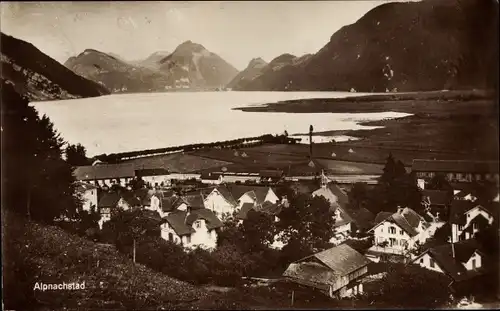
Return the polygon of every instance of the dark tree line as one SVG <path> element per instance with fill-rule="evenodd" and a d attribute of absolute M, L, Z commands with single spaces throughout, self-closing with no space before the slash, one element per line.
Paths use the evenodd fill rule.
<path fill-rule="evenodd" d="M 2 123 L 2 196 L 4 206 L 28 217 L 34 220 L 52 222 L 54 218 L 63 215 L 71 217 L 75 215 L 79 201 L 74 195 L 72 168 L 62 157 L 65 142 L 54 129 L 52 123 L 47 116 L 39 116 L 36 110 L 30 106 L 28 100 L 19 95 L 10 84 L 2 81 L 1 95 L 2 103 L 1 107 Z"/>

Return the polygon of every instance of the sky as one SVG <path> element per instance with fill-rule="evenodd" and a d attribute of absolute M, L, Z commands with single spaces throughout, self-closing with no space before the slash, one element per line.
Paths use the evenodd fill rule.
<path fill-rule="evenodd" d="M 81 2 L 0 2 L 0 28 L 2 32 L 32 43 L 40 50 L 61 63 L 89 48 L 95 49 L 106 53 L 114 53 L 127 60 L 140 60 L 157 51 L 172 51 L 180 44 L 188 40 L 201 44 L 210 51 L 216 53 L 238 69 L 243 70 L 253 58 L 261 57 L 267 62 L 284 53 L 290 53 L 297 56 L 316 52 L 328 42 L 332 34 L 343 26 L 353 23 L 373 8 L 389 1 L 385 0 L 372 1 L 223 1 L 121 2 L 117 1 Z"/>

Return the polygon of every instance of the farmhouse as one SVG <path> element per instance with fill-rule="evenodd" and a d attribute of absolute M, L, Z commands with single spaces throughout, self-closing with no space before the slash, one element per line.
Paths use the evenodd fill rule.
<path fill-rule="evenodd" d="M 491 225 L 498 214 L 498 204 L 493 203 L 485 204 L 481 204 L 465 200 L 456 200 L 452 202 L 450 209 L 450 217 L 449 221 L 451 225 L 451 242 L 454 243 L 472 238 L 479 231 L 485 226 Z"/>
<path fill-rule="evenodd" d="M 216 247 L 217 243 L 217 229 L 222 227 L 222 223 L 212 211 L 203 208 L 195 209 L 192 208 L 188 205 L 185 211 L 180 205 L 181 208 L 175 209 L 162 218 L 166 221 L 161 226 L 161 237 L 165 240 L 180 244 L 188 248 L 201 247 L 207 249 L 212 249 Z"/>
<path fill-rule="evenodd" d="M 236 209 L 238 204 L 226 186 L 217 186 L 219 187 L 209 188 L 201 192 L 201 194 L 203 197 L 204 207 L 210 210 L 215 213 L 217 217 L 221 217 L 225 214 L 232 214 Z"/>
<path fill-rule="evenodd" d="M 446 178 L 449 182 L 470 183 L 474 181 L 490 181 L 499 182 L 499 161 L 475 161 L 453 160 L 430 160 L 414 159 L 412 166 L 412 172 L 414 172 L 417 178 L 417 182 L 421 187 L 425 187 L 425 183 L 437 175 L 440 174 Z"/>
<path fill-rule="evenodd" d="M 287 279 L 298 284 L 311 287 L 318 289 L 329 296 L 339 298 L 362 294 L 363 292 L 363 285 L 360 281 L 368 271 L 368 264 L 371 262 L 365 257 L 346 244 L 342 244 L 299 260 L 289 265 L 283 275 Z"/>
<path fill-rule="evenodd" d="M 463 241 L 456 243 L 447 244 L 428 249 L 412 261 L 413 263 L 430 270 L 446 274 L 453 280 L 456 282 L 467 280 L 480 275 L 486 272 L 484 268 L 485 255 L 482 253 L 478 244 L 475 240 L 471 239 L 472 240 Z"/>
<path fill-rule="evenodd" d="M 98 200 L 98 209 L 101 217 L 98 223 L 101 229 L 103 224 L 111 219 L 114 213 L 120 210 L 129 210 L 132 208 L 141 206 L 141 201 L 131 193 L 120 193 L 115 191 L 113 192 L 109 192 L 103 193 L 102 197 Z"/>
<path fill-rule="evenodd" d="M 78 194 L 82 201 L 82 209 L 85 211 L 90 211 L 92 207 L 97 208 L 98 202 L 98 200 L 97 187 L 89 183 L 81 182 L 76 181 L 78 182 L 75 183 L 76 187 L 76 191 Z"/>
<path fill-rule="evenodd" d="M 376 221 L 380 221 L 368 232 L 373 232 L 375 245 L 369 248 L 368 252 L 373 259 L 377 260 L 377 253 L 385 253 L 399 255 L 405 255 L 407 251 L 413 249 L 417 241 L 423 244 L 430 236 L 429 229 L 431 226 L 425 219 L 410 208 L 399 208 L 398 211 L 392 214 L 385 213 L 379 213 L 376 218 Z"/>
<path fill-rule="evenodd" d="M 135 172 L 133 164 L 129 163 L 125 163 L 121 164 L 101 164 L 92 166 L 79 166 L 75 168 L 73 173 L 77 181 L 81 181 L 90 183 L 94 185 L 105 186 L 110 186 L 114 184 L 118 184 L 122 186 L 126 186 L 135 176 Z"/>

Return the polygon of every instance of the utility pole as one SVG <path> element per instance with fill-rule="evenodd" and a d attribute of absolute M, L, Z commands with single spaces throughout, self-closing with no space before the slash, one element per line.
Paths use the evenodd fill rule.
<path fill-rule="evenodd" d="M 310 148 L 309 152 L 310 150 L 309 156 L 311 160 L 313 156 L 312 144 L 313 146 L 312 135 L 313 131 L 313 127 L 314 126 L 310 125 L 309 130 L 310 147 L 309 150 Z"/>

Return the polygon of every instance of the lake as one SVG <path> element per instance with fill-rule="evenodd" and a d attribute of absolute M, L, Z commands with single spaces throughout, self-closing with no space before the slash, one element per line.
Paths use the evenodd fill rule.
<path fill-rule="evenodd" d="M 231 108 L 276 102 L 286 100 L 316 98 L 334 98 L 365 95 L 358 93 L 330 92 L 167 92 L 155 93 L 117 94 L 92 98 L 39 102 L 31 103 L 41 114 L 46 114 L 65 140 L 71 143 L 80 143 L 86 147 L 88 157 L 100 154 L 159 148 L 196 143 L 203 143 L 270 134 L 280 134 L 287 130 L 289 134 L 308 132 L 309 125 L 313 125 L 315 131 L 359 129 L 372 129 L 377 127 L 362 126 L 357 123 L 364 121 L 403 117 L 409 114 L 393 112 L 373 113 L 305 113 L 245 112 Z"/>

